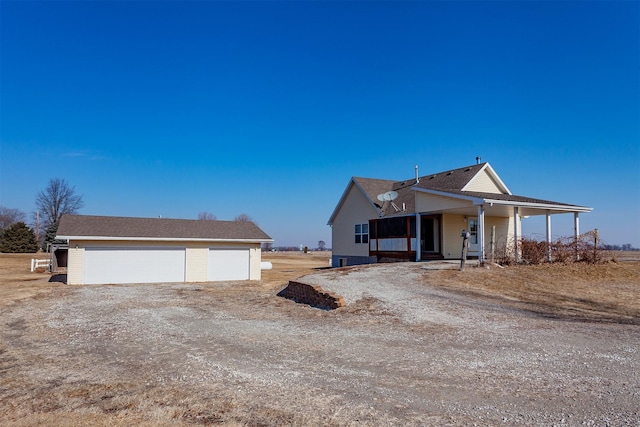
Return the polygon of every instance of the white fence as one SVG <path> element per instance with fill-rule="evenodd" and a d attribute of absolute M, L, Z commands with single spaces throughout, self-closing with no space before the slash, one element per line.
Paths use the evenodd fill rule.
<path fill-rule="evenodd" d="M 51 261 L 50 259 L 41 260 L 35 259 L 31 259 L 31 272 L 35 271 L 38 268 L 42 267 L 46 267 L 46 268 L 50 267 Z"/>

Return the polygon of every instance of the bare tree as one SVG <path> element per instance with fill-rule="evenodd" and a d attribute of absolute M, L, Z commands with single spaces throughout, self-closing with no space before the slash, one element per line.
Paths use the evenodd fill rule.
<path fill-rule="evenodd" d="M 322 240 L 321 239 L 318 243 L 318 249 L 322 251 L 324 251 L 326 246 L 326 243 Z"/>
<path fill-rule="evenodd" d="M 254 222 L 252 218 L 246 214 L 243 213 L 234 218 L 234 221 L 239 222 Z"/>
<path fill-rule="evenodd" d="M 74 214 L 84 206 L 82 196 L 75 193 L 75 187 L 70 187 L 64 179 L 56 178 L 50 180 L 46 189 L 39 192 L 36 197 L 36 206 L 37 210 L 42 216 L 43 228 L 46 228 L 58 222 L 63 214 Z"/>
<path fill-rule="evenodd" d="M 4 230 L 10 227 L 14 224 L 18 222 L 25 222 L 26 217 L 25 213 L 17 209 L 0 206 L 0 230 Z"/>
<path fill-rule="evenodd" d="M 198 220 L 216 220 L 217 218 L 215 214 L 205 211 L 198 213 Z"/>

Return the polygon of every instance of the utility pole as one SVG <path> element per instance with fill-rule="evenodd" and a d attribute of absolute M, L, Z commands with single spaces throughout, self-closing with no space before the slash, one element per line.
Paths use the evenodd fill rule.
<path fill-rule="evenodd" d="M 40 243 L 40 241 L 39 236 L 40 238 L 39 229 L 39 212 L 36 212 L 36 241 L 38 242 L 38 246 Z"/>

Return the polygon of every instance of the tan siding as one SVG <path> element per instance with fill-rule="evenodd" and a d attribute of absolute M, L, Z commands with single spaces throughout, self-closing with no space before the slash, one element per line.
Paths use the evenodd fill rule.
<path fill-rule="evenodd" d="M 127 240 L 118 241 L 88 240 L 77 241 L 80 247 L 120 247 L 124 248 L 129 247 L 155 247 L 159 246 L 166 247 L 177 247 L 200 246 L 199 242 L 195 244 L 187 241 L 183 242 L 167 241 L 149 241 Z"/>
<path fill-rule="evenodd" d="M 443 215 L 443 254 L 445 258 L 458 259 L 461 257 L 462 245 L 461 231 L 468 228 L 467 222 L 464 220 L 465 216 L 461 215 Z M 498 217 L 485 217 L 485 253 L 488 258 L 490 256 L 491 232 L 492 226 L 496 225 L 495 247 L 496 253 L 501 246 L 505 244 L 513 238 L 512 226 L 508 225 L 513 223 L 512 218 Z"/>
<path fill-rule="evenodd" d="M 502 193 L 499 188 L 497 183 L 493 180 L 485 170 L 474 177 L 468 185 L 463 189 L 466 191 L 472 191 L 489 193 L 500 194 Z"/>
<path fill-rule="evenodd" d="M 416 212 L 437 212 L 448 209 L 461 208 L 471 206 L 472 202 L 471 201 L 456 199 L 448 197 L 417 192 L 416 195 Z"/>
<path fill-rule="evenodd" d="M 76 249 L 76 244 L 71 240 L 68 252 L 67 277 L 67 283 L 70 285 L 81 285 L 83 282 L 83 267 L 84 247 L 77 247 Z"/>
<path fill-rule="evenodd" d="M 261 259 L 261 247 L 255 247 L 250 249 L 250 280 L 261 280 L 261 265 L 260 267 Z"/>
<path fill-rule="evenodd" d="M 375 209 L 356 186 L 352 186 L 345 199 L 340 210 L 334 219 L 332 227 L 332 250 L 335 255 L 342 255 L 365 256 L 369 256 L 369 244 L 355 244 L 355 224 L 368 223 L 369 219 L 377 218 L 377 213 Z"/>
<path fill-rule="evenodd" d="M 208 260 L 209 250 L 207 246 L 203 247 L 186 247 L 186 282 L 206 282 L 208 279 L 207 275 L 208 271 Z"/>
<path fill-rule="evenodd" d="M 260 280 L 261 276 L 260 264 L 261 260 L 261 250 L 259 244 L 252 244 L 242 243 L 237 244 L 226 242 L 215 244 L 208 242 L 172 242 L 156 241 L 152 242 L 138 241 L 85 241 L 70 241 L 70 245 L 67 272 L 67 280 L 69 284 L 83 284 L 83 269 L 84 247 L 151 247 L 155 246 L 172 247 L 186 247 L 186 264 L 185 269 L 187 282 L 204 282 L 208 280 L 208 256 L 210 247 L 224 247 L 228 248 L 235 247 L 250 248 L 250 280 Z"/>
<path fill-rule="evenodd" d="M 443 256 L 448 259 L 460 259 L 461 255 L 462 245 L 461 231 L 467 228 L 467 222 L 465 222 L 463 215 L 448 215 L 444 214 L 442 219 L 443 225 L 443 234 L 442 238 Z"/>
<path fill-rule="evenodd" d="M 495 237 L 495 244 L 494 249 L 496 256 L 500 250 L 504 248 L 505 244 L 511 241 L 513 237 L 513 233 L 510 233 L 508 224 L 513 223 L 513 218 L 495 217 L 489 217 L 485 219 L 485 231 L 486 235 L 485 242 L 485 254 L 487 259 L 491 262 L 491 240 L 492 226 L 496 226 Z"/>

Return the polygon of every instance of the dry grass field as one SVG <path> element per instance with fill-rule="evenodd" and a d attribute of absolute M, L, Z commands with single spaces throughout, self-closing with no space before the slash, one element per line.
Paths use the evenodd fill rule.
<path fill-rule="evenodd" d="M 425 271 L 419 264 L 328 269 L 330 253 L 266 253 L 262 259 L 273 263 L 273 270 L 263 271 L 263 281 L 213 284 L 114 285 L 75 287 L 51 281 L 48 272 L 29 273 L 30 254 L 0 254 L 0 425 L 31 426 L 219 425 L 244 426 L 308 425 L 640 425 L 640 329 L 640 258 L 616 256 L 619 261 L 594 265 L 582 264 L 479 268 Z M 315 274 L 348 290 L 349 280 L 370 281 L 371 294 L 331 313 L 295 303 L 275 296 L 290 280 Z M 395 306 L 373 292 L 377 282 L 412 291 L 399 300 L 410 309 L 429 312 L 424 318 L 409 319 Z"/>

